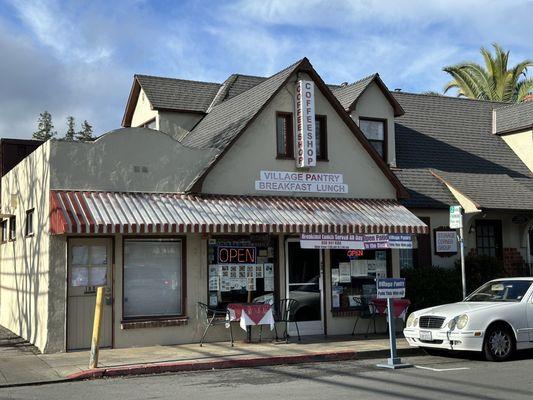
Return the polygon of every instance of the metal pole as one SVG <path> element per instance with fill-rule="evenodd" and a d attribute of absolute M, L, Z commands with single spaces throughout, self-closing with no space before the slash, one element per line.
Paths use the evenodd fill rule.
<path fill-rule="evenodd" d="M 462 290 L 463 298 L 464 300 L 466 297 L 466 279 L 465 266 L 464 245 L 463 227 L 461 226 L 459 229 L 459 235 L 461 263 L 462 286 Z"/>
<path fill-rule="evenodd" d="M 401 360 L 397 356 L 396 339 L 395 322 L 394 313 L 393 298 L 387 298 L 387 302 L 388 314 L 387 316 L 389 328 L 390 355 L 388 362 L 389 364 L 394 365 L 401 363 Z"/>
<path fill-rule="evenodd" d="M 98 363 L 99 351 L 100 329 L 101 322 L 102 318 L 103 308 L 104 287 L 100 285 L 97 289 L 95 308 L 91 346 L 89 367 L 90 369 L 97 368 Z"/>

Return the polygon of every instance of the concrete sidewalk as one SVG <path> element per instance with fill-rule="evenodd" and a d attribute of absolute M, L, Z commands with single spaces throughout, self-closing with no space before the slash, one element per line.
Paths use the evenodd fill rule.
<path fill-rule="evenodd" d="M 206 343 L 202 348 L 197 344 L 141 347 L 124 349 L 101 349 L 99 368 L 88 371 L 89 351 L 51 354 L 40 354 L 34 347 L 2 328 L 0 332 L 2 346 L 0 350 L 0 371 L 2 380 L 0 386 L 27 384 L 63 380 L 87 379 L 108 376 L 115 376 L 209 369 L 300 363 L 318 361 L 332 361 L 362 358 L 388 358 L 388 340 L 386 336 L 371 335 L 367 340 L 360 336 L 324 337 L 303 337 L 301 343 L 294 339 L 290 343 L 265 341 L 261 343 L 252 343 L 236 342 L 233 349 L 228 342 Z M 410 349 L 405 339 L 398 339 L 398 348 L 401 355 L 419 354 L 418 349 Z"/>

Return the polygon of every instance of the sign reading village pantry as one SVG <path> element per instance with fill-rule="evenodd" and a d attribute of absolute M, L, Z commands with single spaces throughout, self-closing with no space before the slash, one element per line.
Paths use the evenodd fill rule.
<path fill-rule="evenodd" d="M 297 144 L 296 165 L 300 168 L 316 166 L 316 151 L 315 120 L 314 97 L 314 82 L 310 81 L 301 80 L 296 83 L 296 95 L 295 99 L 296 119 L 296 140 Z"/>
<path fill-rule="evenodd" d="M 348 185 L 343 183 L 343 174 L 320 173 L 302 172 L 276 171 L 260 171 L 260 180 L 255 181 L 255 190 L 262 191 L 291 192 L 326 193 L 348 193 Z"/>

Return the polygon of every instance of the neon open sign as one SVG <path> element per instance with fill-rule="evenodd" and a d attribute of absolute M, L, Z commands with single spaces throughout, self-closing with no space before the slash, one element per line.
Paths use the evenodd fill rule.
<path fill-rule="evenodd" d="M 241 247 L 219 246 L 217 250 L 217 256 L 218 264 L 256 264 L 256 247 Z"/>
<path fill-rule="evenodd" d="M 357 249 L 351 249 L 347 251 L 347 256 L 350 257 L 359 257 L 363 256 L 363 250 Z"/>

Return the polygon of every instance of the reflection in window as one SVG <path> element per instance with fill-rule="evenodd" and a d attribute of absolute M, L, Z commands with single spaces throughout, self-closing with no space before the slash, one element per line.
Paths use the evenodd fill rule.
<path fill-rule="evenodd" d="M 366 119 L 360 118 L 360 128 L 370 143 L 382 158 L 386 161 L 386 153 L 385 155 L 386 148 L 385 125 L 386 121 L 382 120 L 376 120 Z"/>

